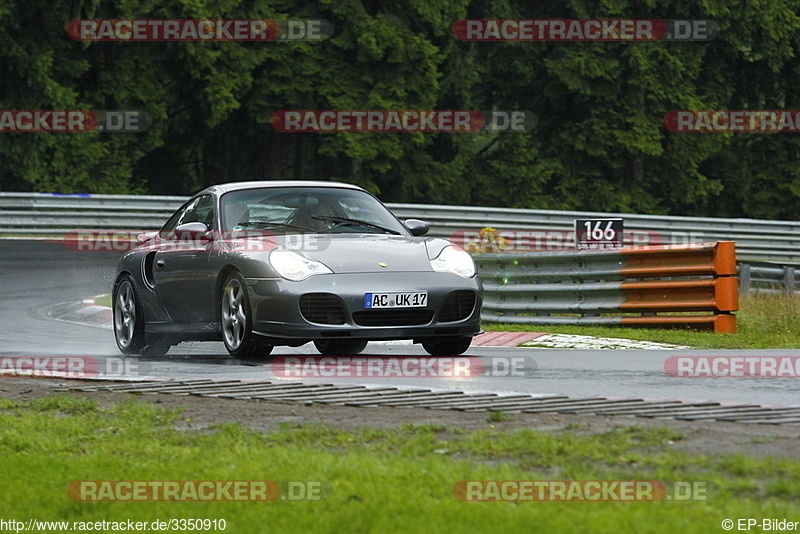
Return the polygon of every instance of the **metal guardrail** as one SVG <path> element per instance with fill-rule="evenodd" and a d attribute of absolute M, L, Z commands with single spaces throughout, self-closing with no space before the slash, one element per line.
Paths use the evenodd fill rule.
<path fill-rule="evenodd" d="M 665 243 L 687 243 L 700 240 L 719 241 L 735 241 L 741 270 L 740 291 L 744 294 L 751 292 L 792 292 L 798 289 L 795 279 L 796 266 L 800 264 L 800 222 L 665 216 L 500 208 L 463 207 L 439 205 L 387 204 L 399 218 L 423 218 L 431 224 L 430 235 L 449 238 L 469 232 L 476 234 L 482 227 L 493 226 L 499 231 L 529 233 L 528 242 L 539 239 L 550 252 L 564 251 L 576 218 L 623 217 L 629 237 L 639 232 L 648 237 L 658 234 Z M 112 230 L 156 230 L 187 198 L 176 196 L 81 194 L 76 195 L 0 192 L 0 234 L 25 235 L 63 235 L 79 229 Z"/>
<path fill-rule="evenodd" d="M 27 235 L 60 235 L 76 229 L 112 229 L 153 230 L 158 229 L 175 209 L 177 209 L 187 198 L 172 196 L 117 195 L 57 195 L 41 193 L 0 193 L 0 232 Z"/>
<path fill-rule="evenodd" d="M 687 244 L 692 242 L 735 241 L 739 260 L 800 265 L 800 221 L 773 221 L 749 219 L 729 219 L 587 212 L 434 205 L 391 204 L 387 206 L 400 218 L 423 218 L 431 224 L 430 235 L 449 238 L 460 232 L 469 231 L 478 232 L 482 227 L 491 226 L 504 231 L 540 232 L 545 238 L 554 237 L 553 250 L 566 249 L 565 238 L 572 230 L 574 219 L 620 217 L 625 220 L 626 231 L 659 238 L 633 244 Z M 111 229 L 156 230 L 186 198 L 174 196 L 104 195 L 57 195 L 41 193 L 0 193 L 0 233 L 24 235 L 59 235 L 77 229 Z"/>
<path fill-rule="evenodd" d="M 800 221 L 774 221 L 750 219 L 730 219 L 572 211 L 534 210 L 501 208 L 462 207 L 433 205 L 389 204 L 390 209 L 400 218 L 421 218 L 432 223 L 432 235 L 447 237 L 466 229 L 477 231 L 486 226 L 491 226 L 499 230 L 512 231 L 545 232 L 545 240 L 549 231 L 557 238 L 551 250 L 559 250 L 558 242 L 573 231 L 575 219 L 610 218 L 624 218 L 626 233 L 640 233 L 645 236 L 646 241 L 625 244 L 687 244 L 697 242 L 736 241 L 737 258 L 743 261 L 775 262 L 785 264 L 800 264 Z"/>
<path fill-rule="evenodd" d="M 474 256 L 484 286 L 483 321 L 524 324 L 683 326 L 732 333 L 736 331 L 734 311 L 738 310 L 737 273 L 734 242 L 721 242 L 679 246 L 632 247 L 614 251 L 594 251 L 478 254 Z M 682 314 L 658 315 L 667 312 L 678 312 Z"/>
<path fill-rule="evenodd" d="M 796 268 L 792 266 L 779 266 L 761 263 L 752 263 L 750 264 L 740 264 L 739 269 L 740 293 L 744 296 L 751 292 L 768 293 L 779 293 L 790 294 L 798 289 L 796 278 Z"/>

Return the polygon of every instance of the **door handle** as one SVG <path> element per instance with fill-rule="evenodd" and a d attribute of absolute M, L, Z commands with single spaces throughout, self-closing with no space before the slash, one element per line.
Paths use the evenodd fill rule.
<path fill-rule="evenodd" d="M 165 261 L 162 259 L 158 259 L 156 262 L 156 267 L 159 269 L 163 269 L 165 266 Z"/>

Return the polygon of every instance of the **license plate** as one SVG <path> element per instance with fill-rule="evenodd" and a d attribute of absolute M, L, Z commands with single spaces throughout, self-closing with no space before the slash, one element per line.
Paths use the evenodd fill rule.
<path fill-rule="evenodd" d="M 364 297 L 364 308 L 372 309 L 385 308 L 425 307 L 427 304 L 427 291 L 421 292 L 403 292 L 381 293 L 366 293 Z"/>

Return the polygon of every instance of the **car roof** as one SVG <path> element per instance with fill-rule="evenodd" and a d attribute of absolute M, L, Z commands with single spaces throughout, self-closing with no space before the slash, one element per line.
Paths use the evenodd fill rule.
<path fill-rule="evenodd" d="M 202 194 L 215 194 L 220 195 L 226 192 L 250 189 L 265 188 L 298 187 L 310 187 L 341 188 L 359 190 L 364 191 L 361 187 L 351 184 L 339 182 L 323 181 L 299 180 L 290 181 L 285 180 L 283 181 L 257 181 L 235 182 L 212 185 L 197 193 L 195 196 Z"/>

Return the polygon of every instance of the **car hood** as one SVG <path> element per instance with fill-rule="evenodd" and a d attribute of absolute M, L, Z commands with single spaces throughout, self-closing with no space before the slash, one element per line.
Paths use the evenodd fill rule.
<path fill-rule="evenodd" d="M 304 239 L 300 247 L 289 240 L 279 240 L 278 244 L 295 250 L 310 259 L 322 262 L 335 273 L 395 272 L 400 271 L 432 271 L 428 254 L 429 247 L 436 255 L 447 242 L 439 239 L 433 240 L 424 238 L 389 235 L 359 234 L 326 234 Z M 440 240 L 441 244 L 431 243 Z"/>

